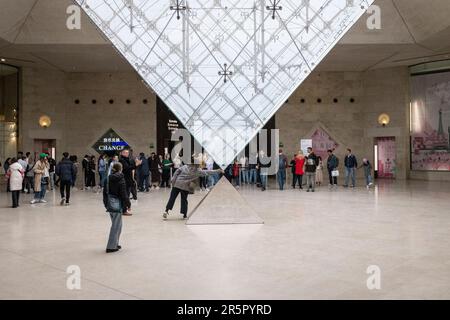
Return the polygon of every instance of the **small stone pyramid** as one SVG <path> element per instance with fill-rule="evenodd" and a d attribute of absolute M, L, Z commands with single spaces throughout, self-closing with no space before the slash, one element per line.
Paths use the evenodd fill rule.
<path fill-rule="evenodd" d="M 222 177 L 214 187 L 196 207 L 190 214 L 186 224 L 191 225 L 222 224 L 263 224 L 264 222 L 254 211 L 238 192 L 225 177 Z"/>

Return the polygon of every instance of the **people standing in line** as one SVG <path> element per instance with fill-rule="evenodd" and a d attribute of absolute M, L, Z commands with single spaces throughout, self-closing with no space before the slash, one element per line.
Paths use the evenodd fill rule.
<path fill-rule="evenodd" d="M 293 186 L 294 190 L 297 183 L 298 181 L 299 189 L 303 189 L 302 182 L 303 184 L 303 177 L 304 173 L 305 161 L 306 161 L 302 150 L 300 150 L 297 154 L 296 158 L 295 159 L 295 178 L 293 184 Z"/>
<path fill-rule="evenodd" d="M 161 187 L 170 188 L 171 168 L 172 170 L 173 164 L 170 158 L 170 154 L 166 153 L 162 162 L 162 178 Z M 205 187 L 206 188 L 207 188 L 206 184 Z"/>
<path fill-rule="evenodd" d="M 251 184 L 252 185 L 257 183 L 257 153 L 253 154 L 251 154 L 249 155 L 248 164 L 248 178 L 249 184 Z"/>
<path fill-rule="evenodd" d="M 240 187 L 240 165 L 238 160 L 236 158 L 232 166 L 232 180 L 235 186 L 238 188 Z"/>
<path fill-rule="evenodd" d="M 284 186 L 286 182 L 286 170 L 288 166 L 288 160 L 282 149 L 279 149 L 278 162 L 277 180 L 279 186 L 279 190 L 284 190 Z"/>
<path fill-rule="evenodd" d="M 260 181 L 261 185 L 261 191 L 265 191 L 267 188 L 267 181 L 269 172 L 268 172 L 270 165 L 270 158 L 265 154 L 264 150 L 260 150 L 260 152 L 258 158 L 257 168 L 259 172 Z"/>
<path fill-rule="evenodd" d="M 12 208 L 15 208 L 19 207 L 19 201 L 23 183 L 24 173 L 25 172 L 22 165 L 18 161 L 16 158 L 12 158 L 6 174 L 7 179 L 9 184 L 9 188 L 11 192 L 12 196 Z"/>
<path fill-rule="evenodd" d="M 64 205 L 68 206 L 70 203 L 71 188 L 76 175 L 75 166 L 73 162 L 69 158 L 69 153 L 65 152 L 64 151 L 62 160 L 56 165 L 55 173 L 59 177 L 60 181 L 60 196 L 61 194 L 60 206 Z"/>
<path fill-rule="evenodd" d="M 240 172 L 240 181 L 241 185 L 248 184 L 249 180 L 249 176 L 248 159 L 243 153 L 239 160 Z"/>
<path fill-rule="evenodd" d="M 77 178 L 79 165 L 77 156 L 75 155 L 73 155 L 69 157 L 69 160 L 74 164 L 73 169 L 74 167 L 74 175 L 72 180 L 71 187 L 75 190 L 77 190 L 76 186 L 76 182 Z"/>
<path fill-rule="evenodd" d="M 138 190 L 141 192 L 149 192 L 149 187 L 150 187 L 149 183 L 150 173 L 149 161 L 148 160 L 143 152 L 141 152 L 138 159 L 141 161 L 141 165 L 138 167 L 136 171 L 138 176 Z"/>
<path fill-rule="evenodd" d="M 371 175 L 372 170 L 372 166 L 368 159 L 364 157 L 363 162 L 363 163 L 360 168 L 362 167 L 364 170 L 364 175 L 366 183 L 366 188 L 368 189 L 373 185 L 372 178 L 372 173 Z"/>
<path fill-rule="evenodd" d="M 183 165 L 181 168 L 177 169 L 173 176 L 171 181 L 172 187 L 170 197 L 166 206 L 165 212 L 163 214 L 163 218 L 167 219 L 170 210 L 172 210 L 176 200 L 179 194 L 181 194 L 181 207 L 180 212 L 185 220 L 187 218 L 188 206 L 188 194 L 194 194 L 200 176 L 201 178 L 210 174 L 222 172 L 222 170 L 215 170 L 211 171 L 207 170 L 202 170 L 199 166 L 200 159 L 197 161 L 193 161 L 193 164 Z"/>
<path fill-rule="evenodd" d="M 82 168 L 84 176 L 84 180 L 83 189 L 87 189 L 88 188 L 88 184 L 89 168 L 89 156 L 87 155 L 85 155 L 82 161 Z"/>
<path fill-rule="evenodd" d="M 110 215 L 111 221 L 111 226 L 107 245 L 106 249 L 106 253 L 116 252 L 122 248 L 119 243 L 122 227 L 122 218 L 123 212 L 128 212 L 131 207 L 131 204 L 124 174 L 122 172 L 123 168 L 121 162 L 112 162 L 111 173 L 105 181 L 105 184 L 103 188 L 103 202 L 106 209 Z M 124 157 L 128 159 L 128 151 Z"/>
<path fill-rule="evenodd" d="M 107 163 L 104 154 L 101 154 L 98 160 L 98 165 L 99 183 L 99 187 L 101 188 L 104 186 L 107 172 Z"/>
<path fill-rule="evenodd" d="M 334 155 L 333 150 L 330 149 L 326 152 L 328 153 L 327 166 L 328 173 L 329 179 L 329 186 L 332 187 L 334 186 L 337 187 L 337 172 L 339 165 L 339 159 Z"/>
<path fill-rule="evenodd" d="M 319 187 L 322 185 L 323 181 L 323 161 L 321 157 L 322 156 L 317 156 L 318 160 L 318 165 L 317 165 L 315 181 L 316 183 Z"/>
<path fill-rule="evenodd" d="M 305 169 L 307 181 L 307 192 L 311 192 L 309 191 L 315 192 L 315 181 L 317 168 L 319 161 L 312 148 L 313 147 L 307 147 L 308 155 L 306 158 Z"/>
<path fill-rule="evenodd" d="M 152 188 L 157 189 L 159 189 L 160 182 L 161 178 L 160 171 L 159 173 L 160 163 L 159 158 L 154 151 L 151 155 L 149 162 L 151 175 L 151 184 Z"/>
<path fill-rule="evenodd" d="M 352 188 L 356 188 L 356 177 L 357 161 L 356 156 L 352 154 L 352 151 L 349 147 L 347 150 L 347 155 L 346 155 L 344 160 L 345 168 L 345 182 L 344 187 L 348 187 L 349 185 L 349 180 L 351 177 L 352 184 Z"/>
<path fill-rule="evenodd" d="M 44 199 L 49 182 L 49 165 L 46 153 L 41 153 L 39 156 L 39 159 L 35 164 L 33 168 L 34 176 L 34 198 L 31 202 L 31 204 L 40 203 L 44 203 L 48 202 Z"/>
<path fill-rule="evenodd" d="M 122 173 L 123 173 L 126 185 L 126 189 L 128 197 L 130 197 L 132 185 L 133 184 L 135 183 L 133 177 L 133 172 L 136 168 L 142 164 L 141 160 L 137 159 L 133 161 L 129 157 L 129 151 L 128 149 L 124 149 L 121 153 L 120 158 L 119 156 L 119 161 L 122 165 Z M 131 213 L 126 210 L 130 208 L 123 208 L 123 214 L 126 215 L 132 215 Z M 137 198 L 133 200 L 137 200 Z"/>
<path fill-rule="evenodd" d="M 51 157 L 48 158 L 49 166 L 49 184 L 50 190 L 53 190 L 55 185 L 55 172 L 56 160 Z"/>

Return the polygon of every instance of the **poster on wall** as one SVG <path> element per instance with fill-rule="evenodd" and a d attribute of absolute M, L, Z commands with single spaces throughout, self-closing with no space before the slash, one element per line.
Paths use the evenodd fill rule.
<path fill-rule="evenodd" d="M 450 166 L 450 72 L 445 72 L 411 77 L 411 170 L 450 171 Z"/>
<path fill-rule="evenodd" d="M 106 133 L 102 135 L 92 147 L 95 150 L 100 154 L 116 154 L 118 153 L 127 147 L 129 147 L 128 143 L 119 136 L 113 129 L 109 129 Z"/>
<path fill-rule="evenodd" d="M 378 177 L 383 178 L 395 178 L 396 164 L 396 145 L 394 137 L 387 137 L 385 138 L 377 138 L 378 152 Z"/>
<path fill-rule="evenodd" d="M 327 159 L 328 156 L 327 151 L 331 149 L 331 150 L 335 150 L 339 145 L 323 128 L 319 127 L 318 128 L 314 130 L 311 136 L 312 144 L 313 149 L 316 155 L 320 156 L 323 159 Z"/>
<path fill-rule="evenodd" d="M 307 153 L 307 149 L 310 147 L 312 147 L 312 139 L 301 139 L 300 144 L 300 150 L 302 150 L 304 155 L 308 154 Z"/>

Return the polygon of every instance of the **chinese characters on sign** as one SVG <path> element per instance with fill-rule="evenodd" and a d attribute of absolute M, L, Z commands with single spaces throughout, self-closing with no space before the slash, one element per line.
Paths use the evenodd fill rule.
<path fill-rule="evenodd" d="M 106 153 L 109 154 L 117 153 L 129 146 L 127 142 L 122 139 L 113 129 L 109 129 L 93 146 L 92 148 L 100 154 Z"/>

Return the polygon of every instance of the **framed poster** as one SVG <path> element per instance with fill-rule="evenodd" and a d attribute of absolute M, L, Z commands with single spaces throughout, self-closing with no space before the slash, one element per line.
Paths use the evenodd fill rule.
<path fill-rule="evenodd" d="M 437 73 L 413 76 L 411 80 L 411 170 L 437 171 L 450 171 L 450 165 L 450 72 Z"/>

